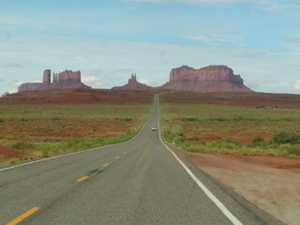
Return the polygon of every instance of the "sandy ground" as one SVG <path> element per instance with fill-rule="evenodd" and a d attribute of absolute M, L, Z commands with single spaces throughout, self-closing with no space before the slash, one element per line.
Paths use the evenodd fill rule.
<path fill-rule="evenodd" d="M 257 156 L 245 156 L 219 155 L 194 153 L 186 153 L 184 156 L 190 158 L 193 162 L 207 173 L 216 178 L 227 186 L 229 186 L 248 200 L 289 225 L 300 225 L 300 159 L 295 159 L 279 157 Z"/>

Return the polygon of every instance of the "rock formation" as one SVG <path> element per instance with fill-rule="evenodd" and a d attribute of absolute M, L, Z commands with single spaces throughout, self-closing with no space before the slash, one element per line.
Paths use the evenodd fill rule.
<path fill-rule="evenodd" d="M 232 69 L 226 66 L 209 66 L 199 69 L 195 69 L 191 67 L 185 66 L 178 68 L 172 70 L 170 76 L 170 81 L 161 87 L 164 89 L 171 90 L 183 91 L 200 92 L 206 93 L 204 92 L 252 92 L 249 88 L 244 85 L 244 82 L 240 75 L 235 75 Z"/>
<path fill-rule="evenodd" d="M 45 70 L 43 73 L 43 82 L 41 83 L 25 83 L 19 86 L 18 91 L 18 92 L 33 91 L 43 91 L 57 89 L 85 89 L 90 88 L 81 82 L 81 72 L 79 71 L 74 72 L 72 71 L 67 70 L 63 72 L 59 73 L 54 73 L 53 76 L 53 82 L 51 82 L 51 70 Z"/>
<path fill-rule="evenodd" d="M 137 81 L 136 74 L 132 74 L 130 79 L 129 79 L 127 84 L 123 86 L 117 87 L 112 88 L 115 90 L 150 90 L 151 88 L 151 87 L 141 83 Z"/>

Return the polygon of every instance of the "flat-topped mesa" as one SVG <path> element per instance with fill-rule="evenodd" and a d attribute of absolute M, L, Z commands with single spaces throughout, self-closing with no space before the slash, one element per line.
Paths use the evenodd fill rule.
<path fill-rule="evenodd" d="M 51 70 L 45 70 L 43 73 L 43 82 L 41 83 L 25 83 L 19 86 L 18 91 L 18 92 L 33 91 L 44 91 L 58 89 L 83 89 L 90 88 L 81 82 L 81 73 L 80 71 L 76 71 L 74 72 L 70 70 L 67 70 L 60 73 L 54 73 L 53 76 L 53 82 L 51 82 Z"/>
<path fill-rule="evenodd" d="M 115 90 L 147 90 L 151 89 L 151 87 L 137 81 L 137 77 L 136 74 L 132 74 L 131 76 L 132 77 L 128 79 L 128 83 L 127 84 L 122 86 L 112 88 Z"/>
<path fill-rule="evenodd" d="M 79 71 L 74 71 L 74 72 L 70 70 L 66 70 L 66 71 L 59 73 L 54 73 L 53 76 L 53 83 L 60 84 L 76 84 L 76 83 L 80 84 L 81 82 L 81 72 Z"/>
<path fill-rule="evenodd" d="M 199 69 L 195 69 L 191 67 L 187 66 L 183 66 L 178 68 L 172 69 L 170 76 L 170 81 L 162 87 L 162 88 L 173 90 L 185 91 L 202 92 L 247 92 L 252 91 L 244 85 L 244 82 L 240 75 L 235 75 L 232 69 L 226 66 L 222 65 L 212 65 Z"/>
<path fill-rule="evenodd" d="M 230 68 L 226 66 L 209 66 L 199 69 L 195 69 L 191 67 L 186 66 L 182 66 L 182 67 L 171 70 L 170 81 L 182 80 L 203 81 L 230 81 L 235 82 L 239 84 L 243 84 L 243 80 L 241 79 L 240 75 L 234 75 L 233 70 Z"/>

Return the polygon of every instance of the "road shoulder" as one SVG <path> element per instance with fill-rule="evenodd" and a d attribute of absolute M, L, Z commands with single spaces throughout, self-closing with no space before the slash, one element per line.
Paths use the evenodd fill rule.
<path fill-rule="evenodd" d="M 245 195 L 237 190 L 229 183 L 225 182 L 213 173 L 211 171 L 207 170 L 202 166 L 195 162 L 188 154 L 181 151 L 175 151 L 176 153 L 193 172 L 203 182 L 212 190 L 214 194 L 224 202 L 229 209 L 235 212 L 238 212 L 238 215 L 242 216 L 245 220 L 258 218 L 263 222 L 260 224 L 281 225 L 286 224 L 280 220 L 270 213 L 266 211 L 260 206 L 250 202 Z M 253 185 L 257 185 L 254 182 Z"/>

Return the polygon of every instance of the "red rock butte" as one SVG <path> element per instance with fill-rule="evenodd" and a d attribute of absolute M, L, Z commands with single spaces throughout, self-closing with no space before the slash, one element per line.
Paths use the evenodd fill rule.
<path fill-rule="evenodd" d="M 149 90 L 153 87 L 148 86 L 137 81 L 137 79 L 136 74 L 132 74 L 130 79 L 129 77 L 129 79 L 127 84 L 122 86 L 112 88 L 115 90 Z"/>
<path fill-rule="evenodd" d="M 48 69 L 43 72 L 43 82 L 39 83 L 25 83 L 20 85 L 18 89 L 18 92 L 34 91 L 41 91 L 65 89 L 89 89 L 91 88 L 82 83 L 81 78 L 81 72 L 79 71 L 75 71 L 75 72 L 68 70 L 65 71 L 60 73 L 53 73 L 53 80 L 51 83 L 51 70 Z"/>
<path fill-rule="evenodd" d="M 170 81 L 163 85 L 162 89 L 181 91 L 200 92 L 206 93 L 207 92 L 252 92 L 252 90 L 245 86 L 243 80 L 240 75 L 235 75 L 232 69 L 226 66 L 220 65 L 212 65 L 199 69 L 195 69 L 191 67 L 185 66 L 180 67 L 172 70 L 170 76 Z"/>

